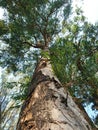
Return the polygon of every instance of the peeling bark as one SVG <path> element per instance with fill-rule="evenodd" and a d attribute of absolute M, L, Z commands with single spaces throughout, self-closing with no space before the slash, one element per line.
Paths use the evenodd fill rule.
<path fill-rule="evenodd" d="M 51 65 L 49 60 L 42 58 L 36 68 L 35 71 L 32 81 L 32 84 L 29 89 L 28 93 L 28 97 L 24 103 L 22 107 L 18 123 L 17 124 L 17 130 L 91 130 L 91 127 L 84 117 L 82 112 L 75 103 L 70 95 L 62 86 L 62 85 L 53 73 Z"/>

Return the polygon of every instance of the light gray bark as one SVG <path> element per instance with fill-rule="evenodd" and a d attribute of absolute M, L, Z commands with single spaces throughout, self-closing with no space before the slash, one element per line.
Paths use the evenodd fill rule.
<path fill-rule="evenodd" d="M 55 76 L 52 70 L 52 68 L 49 60 L 45 59 L 41 59 L 36 69 L 32 80 L 32 84 L 30 88 L 29 89 L 29 95 L 27 99 L 24 103 L 22 107 L 18 123 L 17 124 L 17 130 L 91 130 L 91 128 L 89 124 L 83 116 L 82 112 L 77 106 L 74 102 L 72 98 L 68 92 L 64 89 L 59 81 Z"/>

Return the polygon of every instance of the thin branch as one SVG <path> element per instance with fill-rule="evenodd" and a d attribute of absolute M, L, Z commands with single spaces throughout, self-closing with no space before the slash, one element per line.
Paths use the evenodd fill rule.
<path fill-rule="evenodd" d="M 44 49 L 45 46 L 41 43 L 39 42 L 38 41 L 35 45 L 29 42 L 23 42 L 24 44 L 28 44 L 30 46 L 35 48 Z"/>

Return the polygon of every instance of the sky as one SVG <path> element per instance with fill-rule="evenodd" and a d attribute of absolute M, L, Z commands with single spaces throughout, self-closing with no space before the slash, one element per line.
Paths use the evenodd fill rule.
<path fill-rule="evenodd" d="M 87 19 L 93 23 L 96 21 L 98 22 L 98 0 L 85 0 L 84 3 L 83 9 L 85 13 L 84 14 L 89 18 Z"/>
<path fill-rule="evenodd" d="M 3 17 L 4 11 L 1 7 L 0 9 L 0 19 L 4 18 Z"/>
<path fill-rule="evenodd" d="M 81 8 L 82 6 L 83 12 L 84 10 L 84 14 L 88 19 L 88 21 L 94 24 L 96 22 L 98 22 L 98 0 L 73 0 L 74 2 L 74 7 L 77 3 Z"/>

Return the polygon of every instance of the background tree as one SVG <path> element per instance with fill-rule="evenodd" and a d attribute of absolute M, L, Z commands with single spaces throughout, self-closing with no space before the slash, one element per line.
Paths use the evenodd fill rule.
<path fill-rule="evenodd" d="M 2 64 L 3 65 L 8 67 L 8 72 L 12 69 L 16 72 L 18 67 L 18 70 L 22 70 L 23 71 L 25 67 L 27 67 L 31 64 L 35 64 L 33 63 L 29 63 L 29 61 L 33 61 L 34 62 L 35 57 L 40 55 L 40 53 L 44 55 L 48 55 L 43 52 L 44 51 L 39 52 L 41 51 L 32 50 L 31 47 L 39 48 L 43 49 L 49 45 L 47 43 L 51 42 L 51 54 L 53 54 L 51 57 L 53 64 L 55 72 L 59 78 L 65 86 L 69 86 L 69 89 L 72 94 L 73 95 L 82 99 L 83 100 L 79 101 L 83 103 L 88 101 L 88 99 L 92 99 L 94 92 L 91 87 L 88 83 L 88 79 L 86 78 L 90 77 L 89 82 L 92 81 L 92 76 L 96 82 L 97 83 L 96 77 L 95 74 L 97 74 L 97 67 L 94 61 L 94 55 L 97 59 L 97 41 L 96 41 L 96 45 L 95 47 L 95 42 L 91 44 L 89 44 L 87 44 L 87 39 L 88 43 L 92 43 L 88 40 L 91 36 L 95 35 L 94 36 L 96 40 L 96 34 L 97 32 L 93 30 L 96 29 L 97 25 L 96 27 L 89 24 L 87 22 L 83 16 L 79 18 L 80 17 L 75 17 L 74 22 L 70 21 L 69 24 L 65 22 L 65 18 L 68 16 L 70 7 L 70 2 L 68 5 L 68 1 L 46 1 L 44 0 L 40 2 L 33 1 L 15 1 L 17 2 L 9 1 L 1 1 L 1 5 L 6 8 L 7 8 L 8 12 L 9 19 L 6 20 L 5 25 L 7 25 L 7 27 L 2 38 L 5 42 L 5 46 L 7 46 L 7 50 L 5 52 L 3 49 L 2 54 L 3 54 L 1 58 Z M 52 44 L 52 40 L 54 41 L 56 38 L 54 39 L 55 36 L 59 36 L 57 34 L 62 31 L 62 26 L 63 26 L 63 31 L 64 33 L 62 37 L 57 38 L 57 39 L 55 43 L 57 44 Z M 92 71 L 94 68 L 94 70 L 90 76 L 90 73 L 88 67 L 91 67 Z M 60 19 L 62 18 L 63 24 L 61 26 L 59 19 Z M 63 13 L 65 17 L 61 17 L 62 12 Z M 93 57 L 91 57 L 91 53 L 94 53 Z M 76 14 L 79 15 L 79 9 Z M 86 62 L 82 64 L 82 60 L 83 62 L 85 61 Z M 97 86 L 94 90 L 96 91 Z M 85 96 L 88 97 L 86 100 Z M 66 8 L 68 9 L 64 8 L 64 4 Z M 92 29 L 90 33 L 90 31 L 91 27 Z M 63 76 L 62 78 L 62 73 L 64 74 Z M 81 30 L 84 29 L 84 32 Z M 88 32 L 90 35 L 87 35 Z M 88 53 L 89 51 L 90 49 L 90 53 Z M 92 69 L 92 65 L 94 65 L 93 67 Z M 81 25 L 79 26 L 76 25 Z M 33 66 L 32 69 L 34 68 Z"/>

